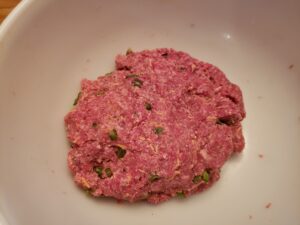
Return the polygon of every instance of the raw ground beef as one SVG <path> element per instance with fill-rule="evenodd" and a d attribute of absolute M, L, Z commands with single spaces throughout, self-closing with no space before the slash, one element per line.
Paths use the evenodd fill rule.
<path fill-rule="evenodd" d="M 221 166 L 236 152 L 241 152 L 244 147 L 241 122 L 245 116 L 242 94 L 238 86 L 228 81 L 223 72 L 213 65 L 198 60 L 183 52 L 170 49 L 158 49 L 139 52 L 128 51 L 126 55 L 117 55 L 116 60 L 116 70 L 93 81 L 84 79 L 81 84 L 81 90 L 73 110 L 66 115 L 65 122 L 68 139 L 71 144 L 71 149 L 68 155 L 68 165 L 74 177 L 76 183 L 94 196 L 106 196 L 131 202 L 142 200 L 146 200 L 151 203 L 159 203 L 169 199 L 174 196 L 185 197 L 206 189 L 219 179 Z"/>

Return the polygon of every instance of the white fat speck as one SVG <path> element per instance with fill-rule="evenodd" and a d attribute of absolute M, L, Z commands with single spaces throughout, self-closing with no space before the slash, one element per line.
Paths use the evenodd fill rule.
<path fill-rule="evenodd" d="M 210 158 L 210 156 L 208 154 L 206 149 L 202 149 L 200 152 L 201 156 L 206 160 L 209 160 Z"/>
<path fill-rule="evenodd" d="M 145 137 L 141 136 L 138 138 L 141 140 L 145 140 Z"/>
<path fill-rule="evenodd" d="M 138 169 L 138 171 L 145 174 L 146 172 L 143 170 L 142 169 Z"/>
<path fill-rule="evenodd" d="M 216 90 L 213 91 L 217 92 L 223 87 L 220 86 L 214 89 Z"/>
<path fill-rule="evenodd" d="M 132 178 L 129 174 L 128 176 L 125 176 L 121 179 L 120 184 L 123 186 L 128 186 Z"/>

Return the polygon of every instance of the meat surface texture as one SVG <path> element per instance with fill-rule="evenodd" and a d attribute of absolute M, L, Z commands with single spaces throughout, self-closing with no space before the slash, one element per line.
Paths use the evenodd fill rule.
<path fill-rule="evenodd" d="M 175 196 L 186 197 L 206 189 L 219 179 L 221 166 L 235 153 L 243 151 L 244 145 L 244 140 L 242 132 L 241 121 L 245 118 L 245 113 L 241 90 L 238 86 L 230 82 L 221 70 L 210 64 L 198 60 L 183 52 L 165 48 L 138 52 L 128 51 L 126 55 L 117 55 L 116 60 L 116 70 L 92 81 L 85 79 L 81 81 L 81 89 L 72 111 L 65 116 L 65 124 L 71 148 L 68 154 L 68 165 L 74 177 L 75 182 L 94 196 L 105 196 L 132 202 L 140 200 L 146 200 L 151 203 L 159 203 L 167 200 Z"/>

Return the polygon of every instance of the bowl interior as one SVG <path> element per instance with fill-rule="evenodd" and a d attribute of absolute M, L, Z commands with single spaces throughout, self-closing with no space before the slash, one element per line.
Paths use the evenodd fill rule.
<path fill-rule="evenodd" d="M 28 0 L 23 3 L 10 19 L 4 24 L 0 33 L 0 212 L 11 225 L 96 224 L 150 224 L 191 224 L 296 224 L 300 219 L 300 150 L 300 51 L 298 42 L 300 38 L 300 2 L 274 0 L 271 7 L 268 1 L 253 1 L 231 0 L 227 1 L 167 0 L 140 1 L 136 0 L 117 1 L 100 0 Z M 230 80 L 240 86 L 244 95 L 247 117 L 243 123 L 246 147 L 243 153 L 232 158 L 223 169 L 220 181 L 207 191 L 184 200 L 173 200 L 155 207 L 146 203 L 120 204 L 108 199 L 91 199 L 76 187 L 67 168 L 66 158 L 68 150 L 62 118 L 71 108 L 79 88 L 80 79 L 94 79 L 101 74 L 111 71 L 114 67 L 114 57 L 130 48 L 134 50 L 152 49 L 159 47 L 170 47 L 190 53 L 194 57 L 214 64 L 224 71 Z M 264 207 L 271 202 L 271 208 Z"/>

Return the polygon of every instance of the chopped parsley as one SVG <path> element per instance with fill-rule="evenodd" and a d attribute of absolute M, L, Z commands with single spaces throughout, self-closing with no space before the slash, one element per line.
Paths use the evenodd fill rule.
<path fill-rule="evenodd" d="M 100 89 L 100 90 L 96 92 L 96 96 L 102 96 L 109 90 L 107 88 L 104 88 Z"/>
<path fill-rule="evenodd" d="M 177 197 L 181 198 L 185 198 L 186 197 L 183 191 L 178 192 L 176 193 Z"/>
<path fill-rule="evenodd" d="M 235 124 L 236 122 L 234 118 L 228 117 L 221 117 L 223 118 L 218 118 L 216 122 L 216 124 L 221 125 L 226 125 L 230 126 Z"/>
<path fill-rule="evenodd" d="M 109 138 L 113 141 L 117 140 L 118 139 L 118 135 L 116 129 L 111 130 L 108 134 Z"/>
<path fill-rule="evenodd" d="M 136 74 L 128 74 L 130 75 L 126 75 L 126 79 L 131 78 L 136 78 L 140 76 Z"/>
<path fill-rule="evenodd" d="M 113 174 L 111 169 L 110 168 L 106 168 L 105 171 L 107 177 L 111 177 Z"/>
<path fill-rule="evenodd" d="M 200 182 L 202 180 L 202 176 L 200 175 L 196 175 L 198 176 L 194 176 L 193 181 L 192 179 L 193 183 L 195 183 L 195 184 Z"/>
<path fill-rule="evenodd" d="M 152 105 L 150 103 L 146 102 L 145 105 L 146 110 L 151 111 L 152 109 Z"/>
<path fill-rule="evenodd" d="M 115 152 L 118 158 L 120 159 L 124 157 L 126 153 L 126 150 L 119 146 L 116 146 L 117 150 Z"/>
<path fill-rule="evenodd" d="M 132 81 L 132 85 L 135 87 L 137 87 L 141 88 L 143 84 L 143 81 L 137 78 L 136 78 Z"/>
<path fill-rule="evenodd" d="M 76 106 L 81 96 L 81 92 L 79 92 L 75 100 L 74 101 L 73 105 L 75 106 L 75 104 Z"/>
<path fill-rule="evenodd" d="M 162 127 L 155 127 L 154 129 L 154 133 L 158 135 L 162 134 L 164 130 L 164 128 Z"/>
<path fill-rule="evenodd" d="M 102 178 L 103 168 L 101 167 L 94 167 L 94 171 L 97 173 L 100 178 Z"/>
<path fill-rule="evenodd" d="M 105 76 L 109 76 L 112 75 L 113 72 L 108 72 L 110 73 L 106 73 Z"/>
<path fill-rule="evenodd" d="M 92 189 L 88 188 L 83 190 L 86 191 L 84 192 L 88 195 L 92 195 L 93 191 Z"/>
<path fill-rule="evenodd" d="M 210 175 L 208 171 L 206 170 L 205 170 L 202 175 L 202 179 L 207 183 L 209 181 L 210 177 Z"/>
<path fill-rule="evenodd" d="M 151 183 L 156 181 L 160 179 L 160 178 L 161 177 L 156 174 L 150 174 L 149 180 Z"/>
<path fill-rule="evenodd" d="M 203 175 L 198 175 L 194 176 L 193 180 L 191 181 L 196 184 L 203 180 L 204 182 L 208 183 L 209 179 L 210 179 L 210 175 L 208 170 L 206 170 L 201 174 Z"/>
<path fill-rule="evenodd" d="M 69 141 L 69 144 L 71 148 L 73 148 L 77 145 L 76 144 Z"/>
<path fill-rule="evenodd" d="M 134 51 L 130 48 L 128 48 L 126 52 L 126 55 L 132 54 L 133 52 Z"/>

